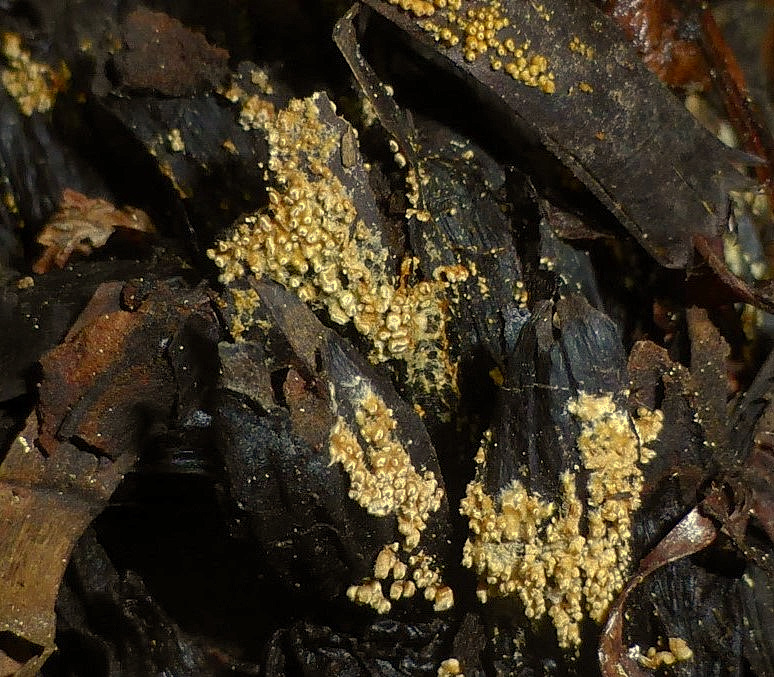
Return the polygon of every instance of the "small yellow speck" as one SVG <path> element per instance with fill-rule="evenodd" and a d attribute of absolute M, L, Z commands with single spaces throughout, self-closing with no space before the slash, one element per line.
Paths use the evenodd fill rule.
<path fill-rule="evenodd" d="M 167 139 L 169 144 L 170 149 L 174 152 L 181 152 L 185 151 L 185 146 L 180 130 L 177 128 L 172 128 L 167 135 Z"/>

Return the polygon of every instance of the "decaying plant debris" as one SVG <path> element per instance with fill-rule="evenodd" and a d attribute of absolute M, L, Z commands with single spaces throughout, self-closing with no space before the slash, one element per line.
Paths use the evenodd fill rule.
<path fill-rule="evenodd" d="M 0 675 L 603 675 L 767 675 L 774 672 L 774 472 L 772 235 L 769 94 L 746 84 L 766 82 L 765 62 L 734 54 L 720 30 L 736 10 L 670 2 L 558 0 L 367 0 L 363 2 L 104 3 L 10 2 L 1 7 L 0 126 L 0 314 L 0 431 Z"/>

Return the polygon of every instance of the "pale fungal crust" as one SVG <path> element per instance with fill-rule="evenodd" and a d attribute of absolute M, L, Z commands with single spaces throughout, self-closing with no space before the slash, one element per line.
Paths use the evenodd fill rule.
<path fill-rule="evenodd" d="M 547 614 L 555 627 L 559 645 L 563 648 L 572 648 L 580 643 L 580 625 L 585 616 L 602 623 L 611 602 L 622 587 L 631 558 L 631 514 L 639 507 L 643 478 L 639 464 L 648 462 L 654 453 L 646 446 L 655 440 L 661 428 L 662 414 L 641 409 L 633 422 L 626 412 L 616 407 L 612 394 L 596 395 L 581 393 L 567 404 L 568 411 L 581 422 L 581 429 L 576 442 L 582 464 L 587 476 L 583 502 L 578 498 L 576 484 L 579 480 L 575 471 L 562 473 L 557 504 L 527 490 L 520 481 L 514 480 L 494 497 L 487 494 L 479 478 L 469 484 L 459 511 L 468 518 L 471 535 L 463 548 L 463 565 L 476 570 L 480 578 L 479 597 L 483 603 L 491 596 L 519 596 L 528 617 L 538 619 Z M 484 467 L 491 434 L 486 436 L 476 458 L 477 463 Z"/>
<path fill-rule="evenodd" d="M 443 661 L 442 662 L 437 671 L 437 677 L 464 677 L 464 675 L 459 660 L 455 658 L 450 658 Z"/>
<path fill-rule="evenodd" d="M 173 128 L 167 135 L 167 140 L 169 144 L 170 149 L 174 152 L 185 152 L 185 145 L 180 130 L 177 128 Z"/>
<path fill-rule="evenodd" d="M 70 76 L 69 70 L 63 62 L 57 71 L 46 64 L 33 60 L 29 51 L 22 49 L 20 35 L 13 33 L 3 33 L 2 38 L 2 52 L 9 66 L 0 70 L 0 78 L 4 87 L 15 100 L 24 115 L 29 116 L 35 112 L 44 113 L 49 111 L 53 106 L 58 93 L 66 89 Z"/>
<path fill-rule="evenodd" d="M 230 292 L 232 299 L 234 311 L 229 330 L 235 341 L 240 341 L 244 332 L 258 322 L 255 319 L 255 310 L 260 304 L 260 299 L 256 291 L 252 289 L 248 289 L 244 290 L 233 288 Z"/>
<path fill-rule="evenodd" d="M 230 238 L 220 241 L 207 252 L 221 270 L 220 281 L 227 284 L 249 272 L 257 277 L 266 276 L 294 292 L 302 301 L 326 310 L 331 320 L 339 325 L 353 324 L 357 331 L 369 340 L 373 347 L 369 357 L 373 363 L 396 359 L 406 362 L 408 380 L 429 391 L 456 390 L 456 365 L 450 361 L 445 333 L 446 309 L 443 293 L 449 286 L 467 277 L 464 269 L 430 271 L 434 277 L 430 281 L 409 282 L 418 260 L 404 259 L 399 276 L 392 273 L 388 250 L 383 245 L 377 228 L 359 217 L 351 195 L 330 166 L 335 153 L 341 153 L 342 132 L 322 119 L 319 106 L 334 106 L 318 94 L 302 100 L 292 100 L 285 109 L 276 110 L 272 104 L 255 96 L 245 98 L 238 92 L 231 92 L 235 100 L 242 100 L 240 123 L 247 129 L 261 129 L 266 133 L 269 149 L 268 176 L 268 208 L 241 218 Z"/>
<path fill-rule="evenodd" d="M 503 3 L 499 0 L 389 0 L 390 4 L 398 6 L 418 19 L 418 24 L 438 42 L 449 48 L 459 49 L 467 62 L 472 62 L 481 57 L 487 57 L 492 69 L 498 71 L 502 70 L 515 80 L 531 87 L 535 87 L 548 94 L 552 94 L 556 91 L 555 77 L 545 56 L 530 51 L 530 40 L 518 41 L 513 37 L 517 34 L 503 10 Z M 551 16 L 542 5 L 532 5 L 534 9 L 543 20 L 550 21 Z"/>
<path fill-rule="evenodd" d="M 417 549 L 430 516 L 441 507 L 444 493 L 432 471 L 416 471 L 407 451 L 395 434 L 397 423 L 384 401 L 367 386 L 363 386 L 355 405 L 356 431 L 340 415 L 330 434 L 329 449 L 331 464 L 340 463 L 348 475 L 350 482 L 349 498 L 355 501 L 370 514 L 379 517 L 395 516 L 402 541 L 385 545 L 374 561 L 373 577 L 349 588 L 346 595 L 354 602 L 371 606 L 379 613 L 388 613 L 392 601 L 412 597 L 418 591 L 423 591 L 426 599 L 432 602 L 437 612 L 452 608 L 454 599 L 452 590 L 444 584 L 432 557 Z M 401 551 L 411 553 L 404 562 L 401 558 Z"/>
<path fill-rule="evenodd" d="M 251 83 L 257 87 L 261 93 L 268 95 L 274 94 L 274 90 L 268 75 L 264 70 L 255 68 L 250 71 L 250 77 Z"/>
<path fill-rule="evenodd" d="M 571 51 L 579 54 L 588 60 L 592 60 L 594 56 L 594 48 L 581 41 L 581 40 L 578 36 L 574 36 L 568 46 Z"/>
<path fill-rule="evenodd" d="M 668 640 L 668 650 L 659 650 L 655 647 L 651 647 L 643 654 L 639 646 L 630 647 L 628 654 L 630 658 L 639 662 L 643 667 L 654 670 L 658 669 L 664 666 L 671 666 L 678 662 L 686 661 L 693 658 L 693 653 L 685 640 L 681 638 L 670 637 Z"/>
<path fill-rule="evenodd" d="M 360 102 L 361 104 L 362 125 L 367 128 L 372 127 L 379 120 L 378 115 L 371 101 L 366 96 L 361 96 Z"/>

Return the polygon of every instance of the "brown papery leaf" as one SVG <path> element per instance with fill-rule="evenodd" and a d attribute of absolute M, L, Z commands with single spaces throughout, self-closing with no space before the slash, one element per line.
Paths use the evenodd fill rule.
<path fill-rule="evenodd" d="M 140 209 L 129 207 L 119 209 L 106 200 L 98 198 L 90 198 L 72 189 L 64 189 L 59 208 L 49 220 L 37 237 L 37 242 L 47 248 L 33 266 L 33 271 L 40 274 L 47 272 L 55 265 L 60 268 L 64 267 L 73 252 L 78 252 L 87 256 L 95 248 L 103 247 L 114 231 L 118 228 L 152 234 L 155 230 L 148 216 Z"/>

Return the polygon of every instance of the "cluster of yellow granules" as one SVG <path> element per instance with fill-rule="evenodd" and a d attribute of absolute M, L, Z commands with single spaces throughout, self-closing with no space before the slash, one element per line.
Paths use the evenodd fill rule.
<path fill-rule="evenodd" d="M 568 46 L 571 52 L 577 53 L 589 60 L 593 59 L 594 55 L 594 48 L 591 46 L 583 42 L 578 36 L 574 36 L 571 40 Z"/>
<path fill-rule="evenodd" d="M 485 602 L 490 595 L 519 597 L 529 618 L 540 618 L 547 613 L 555 627 L 560 647 L 569 648 L 580 643 L 580 624 L 586 616 L 598 622 L 603 620 L 611 602 L 622 587 L 631 558 L 631 516 L 639 506 L 643 480 L 640 464 L 647 462 L 654 453 L 645 446 L 655 439 L 661 428 L 661 413 L 641 409 L 635 421 L 615 405 L 612 394 L 594 395 L 581 393 L 566 409 L 582 423 L 577 446 L 587 476 L 585 501 L 579 499 L 576 491 L 577 473 L 565 472 L 561 477 L 558 504 L 544 500 L 540 495 L 528 491 L 518 480 L 514 480 L 495 497 L 488 496 L 480 479 L 470 482 L 460 510 L 468 519 L 472 534 L 464 547 L 463 564 L 476 570 L 480 577 L 479 598 Z M 476 460 L 485 465 L 487 438 Z M 581 519 L 585 517 L 586 527 L 581 533 Z"/>
<path fill-rule="evenodd" d="M 391 271 L 388 251 L 381 241 L 377 227 L 360 218 L 350 193 L 333 169 L 334 154 L 342 152 L 342 131 L 321 117 L 320 105 L 333 108 L 333 104 L 320 94 L 301 100 L 294 100 L 278 112 L 271 103 L 254 96 L 244 100 L 240 120 L 244 127 L 262 130 L 267 136 L 269 155 L 268 208 L 241 218 L 230 238 L 220 241 L 207 253 L 221 270 L 220 280 L 227 284 L 249 272 L 257 276 L 266 276 L 295 292 L 302 301 L 325 309 L 333 322 L 342 325 L 350 323 L 374 346 L 370 357 L 375 363 L 397 358 L 406 362 L 409 380 L 431 390 L 454 387 L 455 369 L 448 357 L 445 342 L 445 312 L 442 293 L 451 284 L 444 274 L 413 284 L 408 281 L 416 262 L 412 259 L 403 260 L 399 276 Z"/>
<path fill-rule="evenodd" d="M 53 69 L 49 65 L 33 60 L 29 51 L 22 49 L 20 36 L 14 33 L 3 33 L 2 38 L 2 52 L 9 65 L 0 72 L 0 80 L 7 91 L 16 101 L 21 111 L 28 116 L 35 112 L 46 113 L 52 108 L 58 93 L 66 89 L 70 76 L 69 71 L 63 62 L 58 70 Z"/>
<path fill-rule="evenodd" d="M 656 670 L 664 666 L 671 666 L 678 662 L 689 660 L 693 657 L 693 652 L 684 639 L 677 637 L 669 637 L 667 641 L 668 650 L 660 650 L 655 647 L 651 647 L 643 654 L 639 646 L 632 647 L 629 651 L 629 656 L 637 660 L 642 666 L 652 670 Z"/>
<path fill-rule="evenodd" d="M 403 538 L 401 549 L 407 553 L 416 551 L 431 514 L 441 507 L 444 493 L 432 471 L 417 472 L 407 451 L 394 432 L 397 426 L 393 413 L 369 387 L 364 385 L 355 405 L 355 430 L 340 416 L 330 433 L 329 450 L 332 463 L 341 463 L 350 480 L 349 497 L 376 517 L 396 517 L 399 532 Z M 349 588 L 348 597 L 355 602 L 369 605 L 379 613 L 387 613 L 391 607 L 391 600 L 412 597 L 417 590 L 424 590 L 425 598 L 434 603 L 434 609 L 440 611 L 452 607 L 454 598 L 452 590 L 444 584 L 432 558 L 420 550 L 410 555 L 405 563 L 399 553 L 401 543 L 386 544 L 374 562 L 373 577 Z M 390 577 L 392 581 L 386 596 L 382 586 Z"/>
<path fill-rule="evenodd" d="M 502 70 L 518 81 L 530 87 L 536 87 L 549 95 L 556 91 L 553 73 L 545 56 L 530 51 L 530 40 L 516 40 L 514 31 L 509 35 L 505 33 L 511 26 L 509 18 L 504 14 L 502 2 L 495 0 L 476 1 L 464 0 L 390 0 L 390 4 L 396 5 L 420 19 L 419 25 L 441 43 L 450 48 L 459 48 L 466 61 L 472 62 L 481 57 L 487 57 L 493 70 Z"/>
<path fill-rule="evenodd" d="M 221 270 L 224 284 L 249 272 L 278 281 L 308 304 L 325 309 L 333 323 L 351 324 L 372 343 L 371 360 L 405 359 L 411 373 L 434 371 L 449 379 L 448 356 L 442 368 L 445 342 L 443 292 L 472 273 L 463 266 L 434 271 L 431 280 L 410 284 L 413 259 L 403 261 L 400 274 L 394 275 L 377 227 L 360 218 L 351 194 L 333 168 L 336 155 L 342 153 L 342 130 L 329 122 L 333 104 L 320 94 L 278 109 L 259 97 L 244 98 L 240 119 L 243 126 L 264 131 L 269 148 L 267 208 L 243 218 L 230 237 L 208 252 Z M 472 534 L 464 549 L 463 565 L 476 569 L 481 578 L 479 596 L 484 601 L 491 595 L 517 595 L 530 618 L 551 617 L 561 647 L 574 647 L 580 642 L 580 624 L 585 616 L 600 622 L 620 587 L 630 560 L 631 513 L 639 507 L 643 476 L 639 466 L 653 454 L 644 446 L 658 435 L 661 424 L 658 414 L 642 411 L 635 422 L 615 406 L 612 395 L 581 395 L 568 404 L 568 411 L 582 423 L 577 445 L 587 478 L 583 502 L 578 497 L 576 472 L 563 473 L 557 503 L 548 502 L 515 480 L 495 497 L 487 495 L 479 479 L 470 483 L 460 511 L 467 516 Z M 374 562 L 373 576 L 349 587 L 348 598 L 386 614 L 395 600 L 412 597 L 420 589 L 438 611 L 452 607 L 454 598 L 431 557 L 419 546 L 430 515 L 439 509 L 444 494 L 432 472 L 414 468 L 410 456 L 395 433 L 397 423 L 381 398 L 364 386 L 351 423 L 340 416 L 328 438 L 331 463 L 341 463 L 350 478 L 349 497 L 373 515 L 396 518 L 402 542 L 386 543 Z M 501 45 L 509 54 L 518 48 L 506 37 Z M 416 348 L 434 345 L 435 355 Z M 486 463 L 484 447 L 476 460 Z M 331 106 L 324 117 L 320 106 Z"/>

